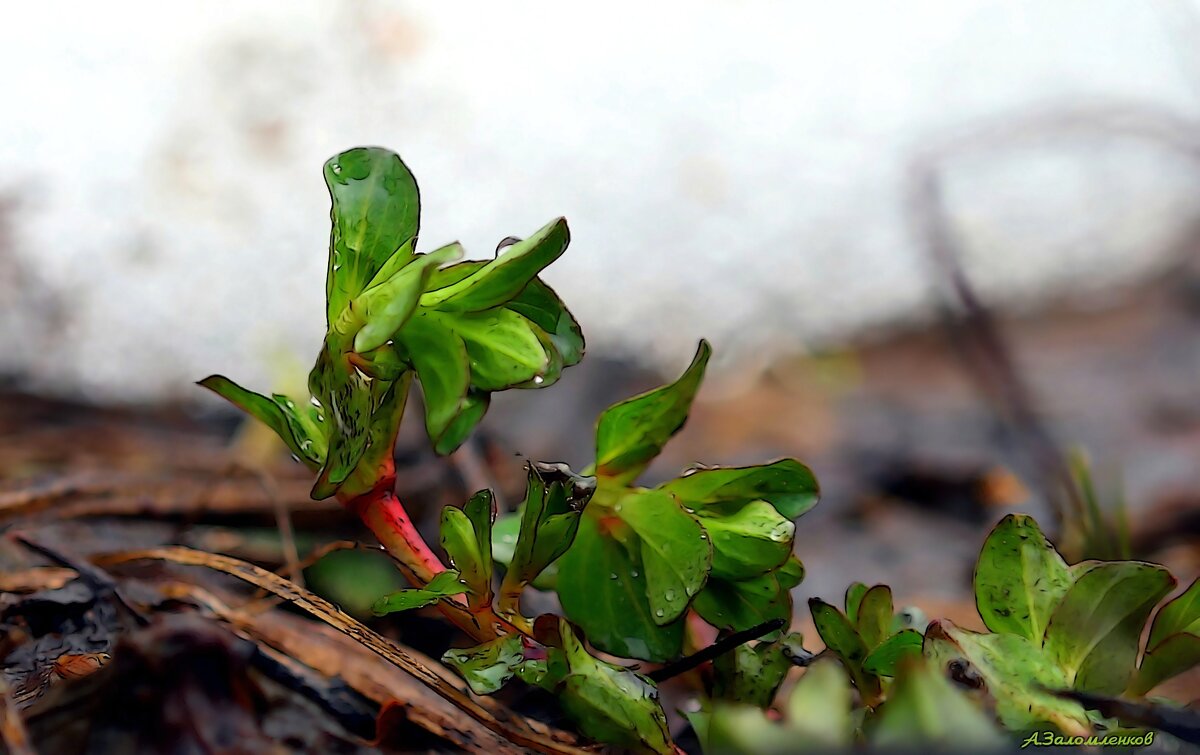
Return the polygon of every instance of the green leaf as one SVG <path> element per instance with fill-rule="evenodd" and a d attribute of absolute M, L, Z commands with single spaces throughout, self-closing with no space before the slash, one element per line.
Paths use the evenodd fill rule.
<path fill-rule="evenodd" d="M 324 425 L 314 407 L 298 408 L 295 402 L 286 396 L 274 395 L 269 398 L 243 388 L 224 376 L 213 375 L 201 380 L 198 384 L 212 391 L 265 424 L 277 434 L 295 456 L 312 469 L 318 468 L 323 464 L 327 449 Z"/>
<path fill-rule="evenodd" d="M 372 381 L 352 366 L 331 337 L 327 337 L 316 364 L 310 373 L 308 381 L 310 391 L 320 404 L 326 416 L 333 420 L 326 460 L 310 495 L 318 500 L 332 496 L 350 476 L 358 465 L 370 441 L 371 422 L 376 395 Z"/>
<path fill-rule="evenodd" d="M 804 566 L 797 556 L 792 555 L 779 569 L 775 570 L 774 574 L 781 589 L 786 592 L 797 586 L 802 582 L 805 575 Z"/>
<path fill-rule="evenodd" d="M 530 463 L 527 468 L 528 476 L 526 497 L 523 504 L 520 534 L 514 548 L 514 554 L 504 581 L 508 591 L 519 591 L 519 586 L 529 583 L 548 566 L 563 555 L 574 541 L 580 522 L 580 515 L 595 491 L 595 478 L 576 475 L 564 464 Z"/>
<path fill-rule="evenodd" d="M 906 659 L 920 656 L 924 639 L 921 633 L 912 629 L 904 629 L 890 636 L 871 651 L 863 661 L 862 665 L 865 672 L 878 676 L 895 677 L 899 668 Z"/>
<path fill-rule="evenodd" d="M 645 572 L 648 603 L 655 623 L 661 626 L 672 622 L 683 614 L 692 598 L 705 584 L 712 564 L 714 543 L 710 543 L 698 520 L 686 512 L 676 499 L 662 492 L 650 490 L 637 490 L 621 498 L 613 511 L 630 526 L 639 538 L 641 561 Z"/>
<path fill-rule="evenodd" d="M 585 341 L 579 325 L 553 290 L 539 279 L 534 279 L 515 297 L 508 303 L 508 307 L 533 323 L 548 336 L 564 367 L 576 365 L 582 358 L 585 347 Z M 540 385 L 545 386 L 557 379 L 557 374 L 548 373 Z"/>
<path fill-rule="evenodd" d="M 1129 690 L 1132 695 L 1144 695 L 1159 684 L 1200 664 L 1200 579 L 1194 581 L 1185 592 L 1165 604 L 1155 616 L 1146 647 L 1147 649 L 1139 670 Z"/>
<path fill-rule="evenodd" d="M 790 695 L 784 709 L 788 730 L 792 733 L 791 743 L 804 742 L 815 748 L 840 749 L 850 746 L 854 728 L 851 716 L 852 691 L 845 672 L 839 664 L 831 660 L 817 660 L 807 668 Z"/>
<path fill-rule="evenodd" d="M 420 298 L 434 269 L 462 255 L 462 247 L 456 243 L 427 254 L 414 256 L 411 262 L 380 283 L 369 287 L 353 300 L 353 309 L 364 324 L 354 337 L 354 351 L 365 352 L 375 349 L 391 339 L 416 310 Z"/>
<path fill-rule="evenodd" d="M 521 635 L 512 633 L 472 648 L 448 650 L 442 657 L 442 661 L 456 670 L 464 679 L 476 695 L 489 695 L 495 693 L 514 675 L 518 666 L 524 662 L 524 652 Z"/>
<path fill-rule="evenodd" d="M 693 607 L 703 619 L 717 628 L 740 631 L 774 619 L 790 619 L 792 608 L 790 593 L 780 582 L 782 569 L 752 579 L 732 581 L 711 576 L 706 586 L 694 599 Z"/>
<path fill-rule="evenodd" d="M 802 636 L 793 632 L 774 642 L 760 642 L 752 648 L 749 644 L 737 646 L 733 651 L 720 656 L 713 661 L 714 683 L 712 696 L 715 698 L 751 704 L 763 709 L 769 706 L 788 672 L 793 666 L 789 653 L 792 648 L 802 648 Z"/>
<path fill-rule="evenodd" d="M 884 585 L 876 585 L 868 590 L 862 597 L 857 614 L 856 628 L 868 650 L 877 647 L 889 634 L 894 612 L 892 594 L 890 588 Z"/>
<path fill-rule="evenodd" d="M 467 592 L 468 588 L 460 579 L 460 574 L 452 569 L 438 573 L 424 588 L 403 590 L 381 598 L 372 607 L 372 612 L 378 616 L 432 605 L 443 598 Z"/>
<path fill-rule="evenodd" d="M 858 631 L 837 608 L 817 598 L 809 599 L 809 607 L 818 633 L 829 650 L 840 659 L 864 698 L 874 698 L 880 694 L 879 679 L 863 671 L 863 663 L 869 651 Z"/>
<path fill-rule="evenodd" d="M 944 676 L 928 665 L 918 662 L 905 663 L 890 693 L 888 701 L 881 707 L 870 737 L 873 746 L 885 751 L 917 748 L 952 751 L 992 751 L 1002 749 L 1007 741 L 989 718 Z"/>
<path fill-rule="evenodd" d="M 847 589 L 845 596 L 845 600 L 846 616 L 851 624 L 857 625 L 859 608 L 862 600 L 868 590 L 868 586 L 860 582 L 853 582 Z"/>
<path fill-rule="evenodd" d="M 1047 724 L 1054 725 L 1065 734 L 1085 736 L 1091 732 L 1091 725 L 1085 710 L 1077 703 L 1056 697 L 1046 690 L 1064 689 L 1071 686 L 1065 674 L 1034 642 L 1018 634 L 980 634 L 961 629 L 946 620 L 932 622 L 925 635 L 924 656 L 950 678 L 967 687 L 984 691 L 994 702 L 996 714 L 1005 728 L 1022 731 L 1040 728 Z"/>
<path fill-rule="evenodd" d="M 589 511 L 582 517 L 573 545 L 558 562 L 559 571 L 557 589 L 565 615 L 584 630 L 590 642 L 599 649 L 619 656 L 657 662 L 670 660 L 681 655 L 684 621 L 680 619 L 665 626 L 658 626 L 648 601 L 645 571 L 641 563 L 640 549 L 631 550 L 611 532 L 612 528 L 623 528 L 631 539 L 636 537 L 625 523 L 614 516 L 598 517 Z"/>
<path fill-rule="evenodd" d="M 1146 652 L 1139 669 L 1128 691 L 1131 695 L 1139 696 L 1144 695 L 1163 682 L 1200 664 L 1200 636 L 1189 633 L 1179 633 L 1168 636 Z"/>
<path fill-rule="evenodd" d="M 330 324 L 335 322 L 351 300 L 361 292 L 398 249 L 417 236 L 420 216 L 420 199 L 416 182 L 411 173 L 395 153 L 376 147 L 359 147 L 339 154 L 325 163 L 324 175 L 332 200 L 332 228 L 327 278 L 327 317 Z M 391 262 L 392 267 L 400 268 L 399 262 Z"/>
<path fill-rule="evenodd" d="M 765 501 L 771 505 L 784 517 L 790 520 L 799 517 L 813 507 L 819 499 L 819 487 L 811 469 L 793 459 L 784 459 L 770 464 L 744 467 L 715 467 L 692 470 L 677 479 L 660 485 L 658 489 L 670 492 L 690 508 L 719 505 L 740 506 L 756 501 Z"/>
<path fill-rule="evenodd" d="M 590 655 L 574 635 L 566 621 L 559 621 L 560 637 L 569 672 L 561 683 L 560 701 L 564 710 L 574 721 L 584 735 L 595 740 L 639 752 L 674 753 L 665 714 L 658 700 L 658 691 L 649 680 L 631 670 L 601 661 Z"/>
<path fill-rule="evenodd" d="M 993 632 L 1020 635 L 1037 643 L 1041 642 L 1051 615 L 1071 586 L 1072 578 L 1064 561 L 1044 536 L 1033 519 L 1023 515 L 1008 515 L 992 530 L 981 551 L 975 571 L 974 581 L 977 607 L 984 624 Z"/>
<path fill-rule="evenodd" d="M 1100 563 L 1082 575 L 1070 589 L 1053 615 L 1046 631 L 1045 651 L 1062 669 L 1074 689 L 1104 695 L 1119 694 L 1125 689 L 1134 670 L 1142 630 L 1152 609 L 1174 586 L 1175 582 L 1167 570 L 1160 566 L 1146 563 L 1126 561 Z"/>
<path fill-rule="evenodd" d="M 1185 592 L 1165 604 L 1155 617 L 1146 647 L 1151 649 L 1172 635 L 1184 633 L 1200 636 L 1200 579 L 1196 579 Z"/>
<path fill-rule="evenodd" d="M 452 506 L 444 507 L 441 514 L 440 541 L 450 560 L 452 566 L 461 573 L 462 580 L 468 585 L 473 605 L 488 605 L 492 596 L 491 519 L 494 504 L 491 491 L 483 490 L 475 494 L 461 510 Z"/>
<path fill-rule="evenodd" d="M 449 453 L 463 443 L 488 408 L 490 392 L 512 388 L 539 388 L 555 383 L 564 368 L 580 361 L 584 344 L 578 325 L 551 289 L 535 277 L 537 272 L 561 253 L 569 238 L 564 221 L 559 219 L 527 241 L 513 247 L 492 262 L 471 261 L 431 271 L 418 304 L 393 336 L 397 347 L 413 365 L 426 397 L 426 428 L 439 454 Z"/>
<path fill-rule="evenodd" d="M 439 448 L 452 443 L 455 448 L 466 436 L 459 437 L 452 429 L 456 419 L 471 409 L 468 397 L 470 377 L 466 348 L 461 338 L 436 319 L 419 313 L 406 324 L 399 337 L 411 359 L 421 384 L 424 401 L 426 428 L 429 436 Z"/>
<path fill-rule="evenodd" d="M 570 235 L 565 219 L 559 218 L 546 225 L 529 238 L 507 248 L 494 259 L 454 283 L 430 292 L 423 297 L 422 305 L 445 311 L 476 312 L 497 307 L 512 300 L 546 267 L 562 255 L 569 243 Z"/>
<path fill-rule="evenodd" d="M 707 342 L 702 340 L 691 364 L 676 382 L 613 405 L 603 412 L 597 424 L 596 442 L 597 450 L 596 474 L 624 484 L 634 480 L 660 452 L 665 444 L 684 424 L 711 353 L 711 348 Z"/>
<path fill-rule="evenodd" d="M 791 556 L 795 525 L 764 501 L 754 501 L 723 517 L 702 513 L 701 521 L 713 543 L 712 571 L 714 575 L 731 580 L 749 579 L 766 573 L 782 565 Z"/>
<path fill-rule="evenodd" d="M 470 367 L 471 385 L 480 391 L 496 391 L 518 386 L 534 379 L 547 368 L 549 357 L 536 328 L 524 317 L 510 309 L 499 307 L 491 310 L 451 315 L 437 314 L 439 321 L 462 340 L 465 346 Z"/>

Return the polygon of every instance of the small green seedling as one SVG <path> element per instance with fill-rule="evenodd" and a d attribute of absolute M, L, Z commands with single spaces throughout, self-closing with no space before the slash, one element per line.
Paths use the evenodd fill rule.
<path fill-rule="evenodd" d="M 711 351 L 705 343 L 681 381 L 609 408 L 598 422 L 596 468 L 581 476 L 560 464 L 530 464 L 527 494 L 518 514 L 495 523 L 495 502 L 489 490 L 441 513 L 440 544 L 451 564 L 449 568 L 424 540 L 395 494 L 394 443 L 409 391 L 417 383 L 424 398 L 424 424 L 436 453 L 458 449 L 481 419 L 495 390 L 548 387 L 583 356 L 584 340 L 576 320 L 538 274 L 566 250 L 570 237 L 565 219 L 555 220 L 487 260 L 462 262 L 458 243 L 418 253 L 420 198 L 415 179 L 397 155 L 379 148 L 355 148 L 332 158 L 323 171 L 332 199 L 325 338 L 308 381 L 310 396 L 259 395 L 217 375 L 200 382 L 269 426 L 315 475 L 313 498 L 336 497 L 365 523 L 401 565 L 414 588 L 381 598 L 373 608 L 378 615 L 434 605 L 479 645 L 450 651 L 444 658 L 478 694 L 492 694 L 514 677 L 555 692 L 584 735 L 632 750 L 674 751 L 656 688 L 647 676 L 592 656 L 571 622 L 554 615 L 532 620 L 521 612 L 521 595 L 530 584 L 556 583 L 568 617 L 583 629 L 592 646 L 623 657 L 664 661 L 683 654 L 684 614 L 690 610 L 722 629 L 743 629 L 767 618 L 791 616 L 789 591 L 803 571 L 791 554 L 795 518 L 816 503 L 817 485 L 810 471 L 792 459 L 761 467 L 698 470 L 651 490 L 631 484 L 685 421 Z"/>
<path fill-rule="evenodd" d="M 894 614 L 890 588 L 855 583 L 847 591 L 843 610 L 815 598 L 810 603 L 814 625 L 841 670 L 811 668 L 781 707 L 783 723 L 773 723 L 749 707 L 749 696 L 730 702 L 715 698 L 705 711 L 692 717 L 705 732 L 707 749 L 718 752 L 746 753 L 794 751 L 801 734 L 815 751 L 853 743 L 881 746 L 1003 747 L 1005 729 L 1017 745 L 1032 731 L 1097 742 L 1140 734 L 1121 729 L 1121 721 L 1103 718 L 1094 706 L 1118 696 L 1141 697 L 1162 682 L 1200 664 L 1200 580 L 1160 608 L 1143 643 L 1147 619 L 1176 582 L 1162 566 L 1136 561 L 1085 561 L 1069 567 L 1030 517 L 1010 514 L 995 527 L 983 545 L 973 577 L 978 614 L 989 632 L 973 632 L 942 619 L 917 630 L 911 608 Z M 811 697 L 821 687 L 822 704 Z"/>

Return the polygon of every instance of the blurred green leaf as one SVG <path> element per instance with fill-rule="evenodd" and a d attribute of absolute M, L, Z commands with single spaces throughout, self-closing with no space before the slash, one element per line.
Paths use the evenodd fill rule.
<path fill-rule="evenodd" d="M 875 647 L 865 658 L 862 665 L 865 672 L 878 676 L 895 677 L 898 669 L 906 659 L 921 656 L 924 638 L 920 632 L 912 629 L 904 629 L 892 635 Z"/>
<path fill-rule="evenodd" d="M 868 590 L 868 586 L 860 582 L 853 582 L 847 589 L 845 596 L 845 600 L 846 616 L 851 624 L 857 625 L 859 608 L 862 600 Z"/>
<path fill-rule="evenodd" d="M 863 663 L 868 654 L 869 650 L 857 630 L 837 608 L 817 598 L 809 599 L 809 606 L 816 629 L 829 651 L 839 658 L 859 690 L 864 699 L 872 700 L 878 697 L 881 690 L 878 678 L 864 671 Z"/>
<path fill-rule="evenodd" d="M 807 668 L 790 695 L 783 710 L 793 745 L 802 741 L 813 749 L 838 749 L 847 747 L 852 741 L 854 726 L 851 715 L 852 691 L 845 672 L 841 665 L 831 660 L 818 660 Z"/>
<path fill-rule="evenodd" d="M 1056 697 L 1046 690 L 1064 689 L 1070 686 L 1067 676 L 1034 642 L 1018 634 L 981 634 L 958 628 L 947 620 L 931 622 L 925 636 L 923 655 L 940 670 L 965 687 L 985 692 L 994 702 L 996 714 L 1005 727 L 1019 731 L 1033 730 L 1050 723 L 1069 735 L 1085 735 L 1091 732 L 1091 725 L 1085 710 L 1077 703 Z"/>
<path fill-rule="evenodd" d="M 1007 741 L 990 719 L 944 676 L 926 664 L 910 659 L 900 670 L 887 702 L 880 708 L 869 738 L 873 746 L 887 750 L 920 748 L 962 751 L 990 751 L 1003 748 Z"/>
<path fill-rule="evenodd" d="M 864 644 L 868 650 L 875 648 L 889 635 L 894 613 L 892 593 L 887 585 L 875 585 L 864 594 L 859 605 L 855 625 Z"/>
<path fill-rule="evenodd" d="M 1132 695 L 1139 696 L 1145 694 L 1163 682 L 1180 674 L 1200 664 L 1200 636 L 1189 633 L 1179 633 L 1168 636 L 1146 652 L 1139 669 L 1128 691 Z"/>
<path fill-rule="evenodd" d="M 984 623 L 992 632 L 1016 634 L 1040 644 L 1052 614 L 1072 584 L 1072 578 L 1063 559 L 1048 541 L 1031 516 L 1007 515 L 990 533 L 981 551 L 976 567 L 974 580 L 977 608 Z"/>
<path fill-rule="evenodd" d="M 1186 591 L 1165 604 L 1155 616 L 1146 646 L 1146 651 L 1139 670 L 1129 690 L 1131 694 L 1140 695 L 1144 694 L 1163 682 L 1200 664 L 1200 579 L 1194 581 Z"/>
<path fill-rule="evenodd" d="M 1045 652 L 1063 669 L 1073 689 L 1105 695 L 1119 694 L 1126 688 L 1134 671 L 1142 630 L 1152 609 L 1174 586 L 1175 582 L 1167 570 L 1160 566 L 1146 563 L 1125 561 L 1100 563 L 1082 575 L 1072 586 L 1051 618 L 1045 637 Z"/>
<path fill-rule="evenodd" d="M 661 451 L 666 442 L 683 426 L 711 355 L 711 348 L 706 341 L 701 341 L 692 363 L 678 380 L 670 384 L 613 405 L 603 412 L 597 424 L 596 443 L 596 474 L 623 484 L 633 481 Z"/>
<path fill-rule="evenodd" d="M 1194 581 L 1185 592 L 1165 604 L 1155 617 L 1146 647 L 1152 648 L 1174 634 L 1184 633 L 1200 635 L 1200 578 Z"/>

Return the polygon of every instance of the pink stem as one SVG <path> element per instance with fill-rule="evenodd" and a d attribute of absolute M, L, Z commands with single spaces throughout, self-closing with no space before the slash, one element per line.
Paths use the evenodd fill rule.
<path fill-rule="evenodd" d="M 420 535 L 400 500 L 391 491 L 389 486 L 380 486 L 371 492 L 343 502 L 347 509 L 358 515 L 363 522 L 375 535 L 387 551 L 404 565 L 419 582 L 418 587 L 427 583 L 436 575 L 446 570 L 445 566 Z"/>

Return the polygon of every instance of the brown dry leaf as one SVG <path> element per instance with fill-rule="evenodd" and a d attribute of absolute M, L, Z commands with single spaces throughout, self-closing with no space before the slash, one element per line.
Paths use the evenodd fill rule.
<path fill-rule="evenodd" d="M 514 744 L 543 753 L 583 753 L 581 749 L 534 729 L 530 722 L 503 709 L 486 707 L 407 651 L 402 649 L 343 612 L 331 603 L 283 578 L 254 565 L 226 556 L 175 546 L 107 554 L 94 558 L 98 564 L 108 566 L 138 560 L 161 560 L 180 564 L 208 567 L 239 578 L 289 601 L 361 644 L 409 674 L 467 715 Z"/>

